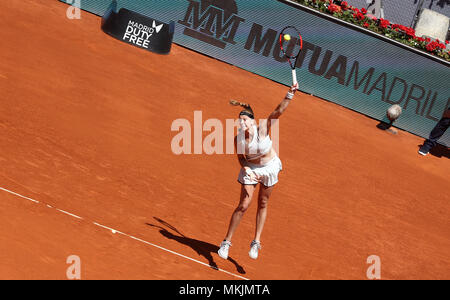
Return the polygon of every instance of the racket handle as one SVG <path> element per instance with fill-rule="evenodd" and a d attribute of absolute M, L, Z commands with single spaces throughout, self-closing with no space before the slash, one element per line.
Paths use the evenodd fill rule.
<path fill-rule="evenodd" d="M 298 84 L 297 80 L 296 69 L 293 69 L 292 71 L 293 85 L 297 85 Z"/>

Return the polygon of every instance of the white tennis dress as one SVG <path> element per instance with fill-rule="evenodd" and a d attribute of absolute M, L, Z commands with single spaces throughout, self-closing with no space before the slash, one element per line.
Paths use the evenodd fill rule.
<path fill-rule="evenodd" d="M 244 133 L 241 131 L 238 135 L 238 153 L 245 154 L 247 160 L 244 165 L 250 167 L 253 172 L 260 177 L 259 181 L 251 180 L 250 176 L 246 173 L 244 168 L 241 168 L 238 177 L 238 181 L 242 184 L 256 184 L 260 182 L 265 186 L 268 187 L 272 186 L 278 182 L 278 174 L 282 169 L 282 165 L 281 161 L 277 155 L 267 163 L 263 164 L 254 164 L 250 161 L 260 157 L 261 157 L 269 152 L 272 147 L 272 142 L 269 135 L 260 140 L 258 129 L 256 125 L 253 125 L 254 133 L 252 141 L 246 145 Z"/>

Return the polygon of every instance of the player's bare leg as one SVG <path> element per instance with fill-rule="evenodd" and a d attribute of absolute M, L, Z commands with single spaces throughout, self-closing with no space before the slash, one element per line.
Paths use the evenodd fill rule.
<path fill-rule="evenodd" d="M 231 240 L 233 235 L 239 224 L 244 214 L 250 205 L 251 201 L 256 185 L 241 185 L 241 190 L 240 201 L 238 207 L 234 211 L 231 217 L 228 229 L 226 236 L 224 240 L 221 244 L 218 253 L 221 258 L 227 259 L 229 247 L 231 246 Z"/>
<path fill-rule="evenodd" d="M 266 220 L 267 214 L 267 209 L 268 201 L 273 190 L 274 186 L 270 187 L 266 187 L 261 184 L 258 197 L 258 208 L 256 218 L 256 226 L 255 235 L 254 239 L 251 244 L 251 248 L 249 254 L 251 258 L 256 259 L 258 256 L 258 252 L 261 247 L 260 240 L 263 228 Z"/>

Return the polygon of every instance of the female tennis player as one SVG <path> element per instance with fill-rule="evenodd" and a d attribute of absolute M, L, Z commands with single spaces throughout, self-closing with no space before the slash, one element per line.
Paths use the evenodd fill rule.
<path fill-rule="evenodd" d="M 240 222 L 244 214 L 251 202 L 253 193 L 258 183 L 260 183 L 256 221 L 256 227 L 254 239 L 250 245 L 249 256 L 255 260 L 258 256 L 258 252 L 261 248 L 260 238 L 267 215 L 267 203 L 275 185 L 278 181 L 278 175 L 282 168 L 282 164 L 275 151 L 272 146 L 272 142 L 269 135 L 270 129 L 272 122 L 278 119 L 286 109 L 297 90 L 298 84 L 294 84 L 290 89 L 286 96 L 277 107 L 259 127 L 256 124 L 253 111 L 249 104 L 231 101 L 231 105 L 238 105 L 245 108 L 239 113 L 240 125 L 239 133 L 235 138 L 235 145 L 239 162 L 242 167 L 238 176 L 238 181 L 241 185 L 241 192 L 239 204 L 233 213 L 229 224 L 228 231 L 225 238 L 221 244 L 218 253 L 221 258 L 227 259 L 232 237 Z"/>

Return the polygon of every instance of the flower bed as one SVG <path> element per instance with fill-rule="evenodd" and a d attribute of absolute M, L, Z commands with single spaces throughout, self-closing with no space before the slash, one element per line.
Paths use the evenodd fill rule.
<path fill-rule="evenodd" d="M 449 44 L 449 41 L 442 42 L 438 40 L 434 40 L 427 38 L 417 37 L 413 28 L 398 24 L 392 24 L 387 20 L 382 18 L 378 18 L 368 15 L 366 8 L 359 9 L 350 5 L 346 1 L 330 0 L 293 0 L 303 5 L 320 11 L 324 13 L 330 14 L 337 18 L 360 26 L 412 47 L 417 48 L 432 54 L 450 62 L 450 51 L 446 49 L 446 45 Z"/>

